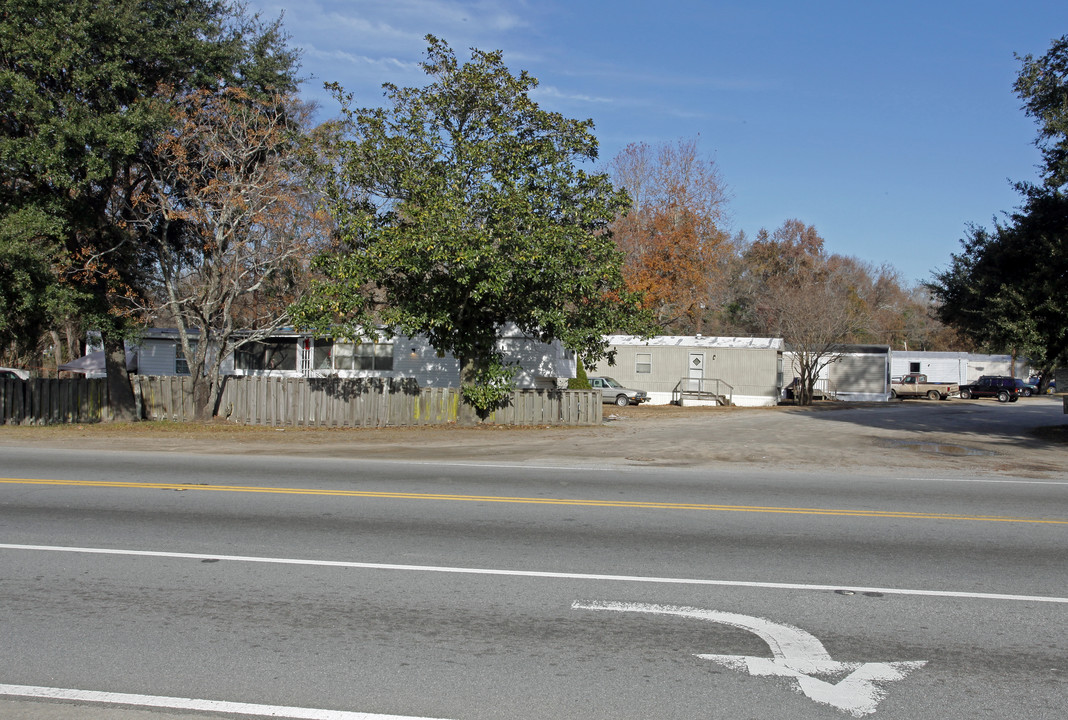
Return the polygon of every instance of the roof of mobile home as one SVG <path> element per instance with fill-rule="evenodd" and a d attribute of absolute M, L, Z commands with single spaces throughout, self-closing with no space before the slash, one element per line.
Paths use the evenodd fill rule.
<path fill-rule="evenodd" d="M 634 335 L 610 335 L 606 337 L 609 345 L 620 346 L 630 345 L 635 346 L 668 346 L 691 347 L 727 348 L 772 349 L 780 351 L 783 347 L 783 340 L 779 338 L 723 337 L 705 336 L 701 335 L 691 336 L 657 336 L 646 338 Z"/>

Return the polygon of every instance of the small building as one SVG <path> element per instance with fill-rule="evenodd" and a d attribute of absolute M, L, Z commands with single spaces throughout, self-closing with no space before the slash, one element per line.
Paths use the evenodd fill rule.
<path fill-rule="evenodd" d="M 644 339 L 638 336 L 612 335 L 606 337 L 610 350 L 615 352 L 615 365 L 602 361 L 586 371 L 591 375 L 609 375 L 627 387 L 644 390 L 650 395 L 650 404 L 668 404 L 674 402 L 685 404 L 703 404 L 700 395 L 716 396 L 715 405 L 727 400 L 738 406 L 774 406 L 777 402 L 782 380 L 782 340 L 777 338 L 756 338 L 685 336 L 660 336 Z"/>
<path fill-rule="evenodd" d="M 830 348 L 834 359 L 821 369 L 814 390 L 817 396 L 849 402 L 885 402 L 889 398 L 891 375 L 891 351 L 888 345 L 843 344 Z M 793 377 L 800 375 L 795 352 L 785 351 L 784 363 Z"/>

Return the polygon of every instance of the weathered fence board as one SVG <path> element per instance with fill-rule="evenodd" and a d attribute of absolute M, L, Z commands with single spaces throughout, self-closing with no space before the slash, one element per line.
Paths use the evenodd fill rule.
<path fill-rule="evenodd" d="M 217 415 L 236 423 L 274 426 L 329 427 L 377 427 L 446 424 L 456 422 L 460 415 L 460 392 L 453 388 L 418 388 L 412 381 L 375 378 L 226 377 Z M 0 423 L 20 424 L 99 422 L 110 418 L 106 379 L 66 379 L 0 380 Z M 490 414 L 485 423 L 504 425 L 599 425 L 603 418 L 600 391 L 522 390 L 514 392 L 507 405 Z M 195 418 L 191 378 L 136 376 L 131 379 L 142 417 L 148 420 L 191 421 Z"/>
<path fill-rule="evenodd" d="M 108 405 L 106 379 L 41 379 L 28 380 L 8 379 L 0 380 L 0 424 L 41 424 L 99 422 L 110 418 Z"/>

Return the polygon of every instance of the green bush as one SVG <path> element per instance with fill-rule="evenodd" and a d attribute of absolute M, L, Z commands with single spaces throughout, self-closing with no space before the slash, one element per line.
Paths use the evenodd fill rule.
<path fill-rule="evenodd" d="M 577 362 L 577 377 L 568 379 L 568 389 L 575 390 L 587 390 L 591 388 L 581 357 Z"/>

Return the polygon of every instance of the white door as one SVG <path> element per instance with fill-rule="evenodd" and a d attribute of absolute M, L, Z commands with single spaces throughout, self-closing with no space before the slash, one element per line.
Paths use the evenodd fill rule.
<path fill-rule="evenodd" d="M 704 353 L 699 353 L 691 352 L 689 355 L 688 369 L 689 385 L 688 389 L 698 391 L 702 390 L 702 381 L 704 378 L 704 367 L 705 357 Z"/>

